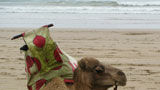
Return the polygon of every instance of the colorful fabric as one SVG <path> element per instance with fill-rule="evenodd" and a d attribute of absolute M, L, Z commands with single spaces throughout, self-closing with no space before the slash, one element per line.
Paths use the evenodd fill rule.
<path fill-rule="evenodd" d="M 57 42 L 54 42 L 50 36 L 49 30 L 48 27 L 45 26 L 40 28 L 39 29 L 24 33 L 23 34 L 23 38 L 25 42 L 29 49 L 30 50 L 25 51 L 26 66 L 27 80 L 28 81 L 27 84 L 29 90 L 39 90 L 44 87 L 47 83 L 51 81 L 52 79 L 53 78 L 58 76 L 63 78 L 65 82 L 73 82 L 72 78 L 73 76 L 74 69 L 77 67 L 77 63 L 76 60 L 67 54 L 62 50 L 60 49 L 56 43 Z"/>

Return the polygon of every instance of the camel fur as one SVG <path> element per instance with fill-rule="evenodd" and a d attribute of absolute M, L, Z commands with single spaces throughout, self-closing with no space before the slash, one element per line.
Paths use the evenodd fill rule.
<path fill-rule="evenodd" d="M 78 68 L 75 70 L 73 79 L 74 81 L 73 85 L 69 85 L 65 84 L 63 80 L 60 77 L 56 78 L 55 78 L 41 90 L 107 90 L 107 89 L 116 85 L 121 86 L 125 86 L 127 81 L 125 74 L 122 71 L 122 70 L 115 68 L 109 65 L 106 65 L 102 63 L 96 59 L 91 57 L 84 57 L 86 58 L 82 58 L 78 63 Z"/>

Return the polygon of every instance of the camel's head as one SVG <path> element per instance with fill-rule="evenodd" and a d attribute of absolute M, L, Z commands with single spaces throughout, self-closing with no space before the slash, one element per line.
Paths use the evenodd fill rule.
<path fill-rule="evenodd" d="M 79 67 L 78 65 L 78 67 L 76 71 L 75 70 L 74 78 L 77 78 L 74 80 L 78 80 L 77 81 L 83 83 L 94 90 L 105 90 L 109 88 L 109 87 L 116 86 L 125 86 L 127 81 L 126 77 L 124 73 L 123 71 L 122 73 L 122 70 L 112 67 L 108 65 L 106 65 L 98 61 L 97 59 L 89 57 L 87 57 L 82 59 L 78 62 Z M 81 77 L 78 79 L 77 76 Z"/>

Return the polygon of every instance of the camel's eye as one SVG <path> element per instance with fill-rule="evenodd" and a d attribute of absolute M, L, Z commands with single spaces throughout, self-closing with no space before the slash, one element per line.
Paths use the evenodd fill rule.
<path fill-rule="evenodd" d="M 95 72 L 98 74 L 100 74 L 104 72 L 104 67 L 102 66 L 96 66 L 95 68 Z"/>

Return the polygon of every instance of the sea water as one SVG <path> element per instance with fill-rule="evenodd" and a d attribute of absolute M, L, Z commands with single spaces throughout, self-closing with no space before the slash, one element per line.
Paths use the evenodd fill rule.
<path fill-rule="evenodd" d="M 38 27 L 46 24 L 53 23 L 54 23 L 56 28 L 92 28 L 113 29 L 160 29 L 160 0 L 0 0 L 0 27 Z"/>

